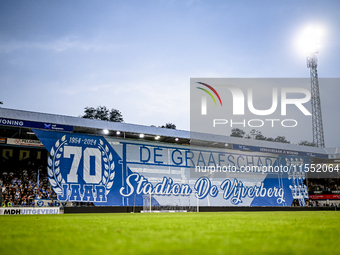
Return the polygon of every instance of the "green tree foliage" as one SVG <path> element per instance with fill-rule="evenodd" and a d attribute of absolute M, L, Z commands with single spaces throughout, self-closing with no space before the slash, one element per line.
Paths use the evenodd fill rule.
<path fill-rule="evenodd" d="M 290 143 L 290 141 L 286 140 L 286 137 L 284 136 L 277 136 L 274 140 L 275 142 L 286 143 Z"/>
<path fill-rule="evenodd" d="M 97 108 L 91 107 L 85 107 L 84 113 L 86 113 L 81 117 L 83 118 L 94 119 L 107 121 L 118 122 L 124 122 L 123 117 L 120 111 L 116 109 L 111 109 L 110 111 L 107 107 L 103 106 L 98 106 Z"/>
<path fill-rule="evenodd" d="M 305 140 L 303 140 L 299 142 L 298 145 L 302 145 L 307 146 L 316 147 L 316 144 L 314 142 L 310 142 Z"/>
<path fill-rule="evenodd" d="M 172 123 L 166 123 L 166 124 L 159 127 L 163 128 L 172 129 L 176 129 L 176 125 Z"/>
<path fill-rule="evenodd" d="M 262 134 L 260 131 L 257 131 L 257 135 L 256 133 L 255 138 L 257 140 L 266 140 L 267 138 L 263 135 Z"/>
<path fill-rule="evenodd" d="M 263 134 L 259 131 L 254 129 L 253 128 L 250 132 L 249 136 L 256 140 L 266 140 L 266 137 L 262 135 Z"/>
<path fill-rule="evenodd" d="M 109 121 L 116 122 L 121 122 L 125 121 L 123 119 L 123 117 L 120 111 L 116 109 L 111 109 L 110 113 L 109 114 Z"/>
<path fill-rule="evenodd" d="M 231 131 L 231 135 L 229 136 L 235 137 L 239 137 L 247 139 L 251 139 L 258 140 L 268 141 L 284 143 L 290 143 L 290 141 L 286 140 L 286 137 L 284 136 L 278 136 L 275 138 L 270 137 L 266 137 L 259 131 L 255 129 L 253 129 L 247 134 L 242 130 L 238 128 L 233 128 Z M 312 146 L 311 144 L 310 146 Z"/>
<path fill-rule="evenodd" d="M 81 116 L 82 118 L 95 119 L 95 117 L 96 109 L 93 107 L 85 107 L 84 113 L 86 113 L 82 116 Z"/>
<path fill-rule="evenodd" d="M 233 128 L 231 131 L 231 135 L 229 136 L 234 137 L 236 137 L 243 138 L 245 134 L 245 131 L 242 130 L 238 128 Z"/>

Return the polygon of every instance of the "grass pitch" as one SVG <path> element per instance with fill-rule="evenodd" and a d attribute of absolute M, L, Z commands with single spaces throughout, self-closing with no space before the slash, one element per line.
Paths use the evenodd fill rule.
<path fill-rule="evenodd" d="M 0 228 L 1 254 L 127 254 L 267 254 L 340 254 L 340 213 L 329 211 L 317 212 L 234 212 L 212 213 L 171 213 L 149 214 L 77 214 L 55 215 L 8 215 L 0 217 Z"/>

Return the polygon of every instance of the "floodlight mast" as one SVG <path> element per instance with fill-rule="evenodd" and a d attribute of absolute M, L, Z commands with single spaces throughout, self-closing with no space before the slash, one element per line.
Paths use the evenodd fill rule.
<path fill-rule="evenodd" d="M 312 115 L 312 119 L 313 139 L 313 143 L 318 147 L 324 148 L 325 146 L 324 139 L 323 124 L 322 120 L 321 103 L 319 89 L 318 77 L 317 68 L 317 56 L 318 50 L 316 50 L 310 54 L 307 58 L 307 66 L 310 70 L 311 86 L 311 95 Z"/>

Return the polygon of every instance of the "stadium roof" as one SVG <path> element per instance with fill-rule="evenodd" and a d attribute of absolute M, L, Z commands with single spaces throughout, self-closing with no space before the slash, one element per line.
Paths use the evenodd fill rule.
<path fill-rule="evenodd" d="M 4 119 L 4 118 L 20 120 L 73 126 L 74 132 L 83 133 L 89 133 L 102 134 L 101 131 L 105 129 L 112 131 L 119 131 L 124 134 L 128 138 L 138 138 L 138 135 L 142 133 L 146 135 L 146 139 L 149 137 L 154 139 L 155 136 L 160 136 L 162 142 L 175 142 L 175 138 L 179 139 L 178 143 L 213 147 L 224 147 L 231 144 L 269 148 L 283 150 L 288 150 L 311 153 L 332 155 L 331 158 L 340 158 L 340 148 L 322 148 L 275 142 L 238 138 L 234 137 L 192 132 L 187 131 L 170 129 L 132 124 L 97 120 L 87 119 L 76 117 L 51 114 L 34 112 L 4 108 L 0 108 L 0 118 Z"/>

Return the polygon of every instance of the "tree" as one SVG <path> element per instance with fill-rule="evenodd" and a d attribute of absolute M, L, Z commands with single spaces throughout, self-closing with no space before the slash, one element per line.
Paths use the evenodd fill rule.
<path fill-rule="evenodd" d="M 249 139 L 251 137 L 256 140 L 266 140 L 266 137 L 262 135 L 262 133 L 260 131 L 253 129 L 249 132 L 251 133 L 246 135 L 247 139 Z"/>
<path fill-rule="evenodd" d="M 122 115 L 120 111 L 115 109 L 111 109 L 111 111 L 107 108 L 104 106 L 98 106 L 97 108 L 91 107 L 85 107 L 84 113 L 86 113 L 81 117 L 83 118 L 94 119 L 107 121 L 118 122 L 122 122 L 124 121 Z"/>
<path fill-rule="evenodd" d="M 298 145 L 302 145 L 307 146 L 316 147 L 316 144 L 314 142 L 310 142 L 305 140 L 303 140 L 299 142 Z"/>
<path fill-rule="evenodd" d="M 166 124 L 159 127 L 163 128 L 172 129 L 176 129 L 176 125 L 172 123 L 166 123 Z"/>
<path fill-rule="evenodd" d="M 265 137 L 260 131 L 253 129 L 252 129 L 249 134 L 246 134 L 244 138 L 249 139 L 262 140 L 274 142 L 286 143 L 290 143 L 290 141 L 286 140 L 286 137 L 284 136 L 277 136 L 275 139 L 271 137 Z"/>
<path fill-rule="evenodd" d="M 255 137 L 258 131 L 254 129 L 252 129 L 248 135 L 249 136 L 253 138 L 251 139 L 255 139 Z"/>
<path fill-rule="evenodd" d="M 96 109 L 92 107 L 85 107 L 84 113 L 86 113 L 82 116 L 80 117 L 84 118 L 95 119 L 95 115 Z"/>
<path fill-rule="evenodd" d="M 116 122 L 121 122 L 125 121 L 123 119 L 123 117 L 120 111 L 116 109 L 111 109 L 110 113 L 109 114 L 109 121 Z"/>
<path fill-rule="evenodd" d="M 259 131 L 258 130 L 255 136 L 255 140 L 266 140 L 267 139 L 264 135 L 263 137 L 262 133 Z"/>
<path fill-rule="evenodd" d="M 284 136 L 277 136 L 274 140 L 275 142 L 286 143 L 290 143 L 290 141 L 286 140 L 286 137 Z"/>
<path fill-rule="evenodd" d="M 245 131 L 242 130 L 238 128 L 233 128 L 231 131 L 231 135 L 229 136 L 234 137 L 238 137 L 243 138 L 245 134 Z"/>
<path fill-rule="evenodd" d="M 95 119 L 108 121 L 109 119 L 109 109 L 108 109 L 104 106 L 98 106 L 95 112 Z"/>
<path fill-rule="evenodd" d="M 253 138 L 249 135 L 251 134 L 246 134 L 244 138 L 247 139 L 251 139 Z"/>

